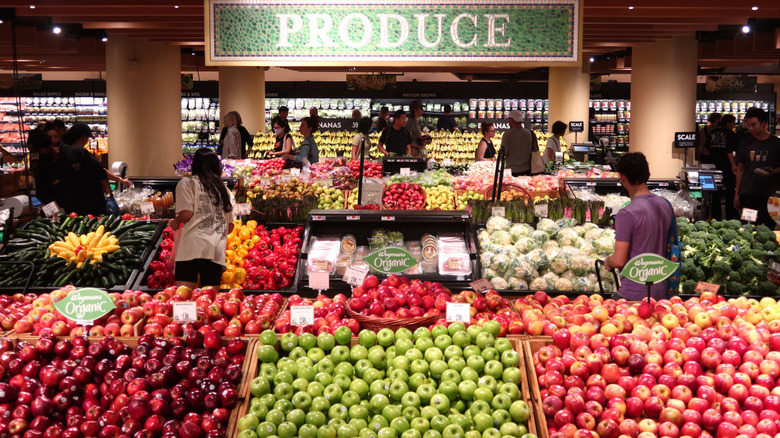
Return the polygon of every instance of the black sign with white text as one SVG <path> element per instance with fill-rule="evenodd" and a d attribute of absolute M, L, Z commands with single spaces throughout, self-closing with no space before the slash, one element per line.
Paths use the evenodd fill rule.
<path fill-rule="evenodd" d="M 676 132 L 674 139 L 674 148 L 691 148 L 696 147 L 697 132 Z"/>
<path fill-rule="evenodd" d="M 583 132 L 584 130 L 584 122 L 582 121 L 570 121 L 569 124 L 569 131 L 572 132 Z"/>

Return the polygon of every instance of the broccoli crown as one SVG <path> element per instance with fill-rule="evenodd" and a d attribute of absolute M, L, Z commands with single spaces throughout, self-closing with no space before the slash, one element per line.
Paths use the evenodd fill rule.
<path fill-rule="evenodd" d="M 771 252 L 776 251 L 774 250 L 778 248 L 777 242 L 773 240 L 774 241 L 767 241 L 763 243 L 763 248 L 765 251 L 769 251 Z"/>
<path fill-rule="evenodd" d="M 710 227 L 716 230 L 723 228 L 725 222 L 714 220 L 710 222 Z"/>
<path fill-rule="evenodd" d="M 735 231 L 731 229 L 722 229 L 720 232 L 722 241 L 727 244 L 733 241 L 739 240 L 739 234 Z"/>
<path fill-rule="evenodd" d="M 726 292 L 730 295 L 740 295 L 744 292 L 744 288 L 742 284 L 736 281 L 729 281 L 726 285 Z"/>
<path fill-rule="evenodd" d="M 774 242 L 776 243 L 776 236 L 774 232 L 770 230 L 765 226 L 761 225 L 754 234 L 754 240 L 759 243 Z M 763 227 L 763 229 L 759 228 Z"/>
<path fill-rule="evenodd" d="M 770 296 L 775 294 L 777 290 L 778 285 L 768 280 L 763 280 L 758 283 L 755 289 L 756 294 L 762 296 Z"/>
<path fill-rule="evenodd" d="M 736 231 L 740 229 L 742 225 L 740 221 L 738 220 L 729 220 L 724 222 L 724 228 L 729 229 Z"/>
<path fill-rule="evenodd" d="M 765 275 L 765 271 L 762 266 L 757 265 L 751 261 L 747 261 L 749 262 L 744 262 L 741 269 L 741 273 L 743 282 L 752 282 L 757 280 Z"/>
<path fill-rule="evenodd" d="M 743 263 L 743 257 L 739 252 L 735 251 L 728 254 L 727 259 L 726 259 L 728 264 L 735 270 L 739 270 Z"/>
<path fill-rule="evenodd" d="M 682 292 L 685 294 L 693 294 L 695 290 L 696 284 L 697 286 L 697 281 L 692 280 L 688 279 L 690 280 L 685 280 L 682 285 Z"/>
<path fill-rule="evenodd" d="M 729 282 L 734 282 L 741 283 L 742 279 L 742 276 L 739 271 L 732 271 L 729 275 L 728 280 L 729 278 Z"/>
<path fill-rule="evenodd" d="M 751 233 L 753 232 L 755 227 L 751 224 L 745 224 L 741 226 L 742 233 Z"/>
<path fill-rule="evenodd" d="M 707 222 L 703 221 L 699 221 L 694 223 L 696 230 L 701 231 L 708 231 L 710 227 L 710 226 Z"/>

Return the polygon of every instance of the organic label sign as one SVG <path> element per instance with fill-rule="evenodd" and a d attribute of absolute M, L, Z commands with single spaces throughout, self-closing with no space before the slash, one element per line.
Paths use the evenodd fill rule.
<path fill-rule="evenodd" d="M 72 292 L 63 299 L 54 303 L 55 309 L 68 319 L 81 323 L 90 324 L 94 321 L 104 316 L 116 308 L 114 302 L 104 291 L 93 288 L 84 288 Z"/>
<path fill-rule="evenodd" d="M 656 254 L 648 253 L 638 255 L 627 262 L 621 271 L 621 275 L 628 279 L 641 284 L 654 284 L 659 283 L 665 280 L 673 274 L 679 265 L 678 264 Z"/>
<path fill-rule="evenodd" d="M 338 65 L 348 62 L 353 65 L 399 62 L 433 65 L 445 62 L 500 62 L 509 63 L 532 62 L 556 65 L 577 62 L 580 54 L 581 4 L 580 0 L 498 0 L 480 3 L 469 0 L 450 0 L 444 3 L 418 0 L 393 0 L 385 2 L 372 2 L 361 0 L 207 0 L 204 16 L 206 23 L 207 63 L 223 65 L 309 65 L 327 63 Z"/>
<path fill-rule="evenodd" d="M 392 247 L 388 247 L 373 252 L 363 259 L 366 263 L 374 269 L 385 274 L 400 273 L 412 267 L 417 264 L 417 260 L 405 248 Z"/>

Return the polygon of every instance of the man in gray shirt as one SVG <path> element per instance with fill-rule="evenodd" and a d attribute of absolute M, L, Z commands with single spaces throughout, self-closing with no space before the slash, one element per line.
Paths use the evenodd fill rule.
<path fill-rule="evenodd" d="M 523 127 L 523 118 L 521 112 L 517 110 L 512 110 L 509 114 L 509 121 L 510 129 L 503 134 L 501 143 L 501 147 L 505 152 L 505 168 L 511 169 L 513 176 L 526 175 L 531 175 L 531 152 L 535 146 L 538 152 L 538 148 L 534 140 L 534 133 L 530 130 Z"/>

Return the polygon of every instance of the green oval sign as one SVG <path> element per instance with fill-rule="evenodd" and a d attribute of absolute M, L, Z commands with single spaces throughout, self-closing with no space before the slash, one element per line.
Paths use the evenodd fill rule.
<path fill-rule="evenodd" d="M 650 253 L 646 253 L 638 255 L 627 262 L 620 272 L 622 276 L 632 281 L 643 284 L 656 284 L 665 280 L 673 274 L 680 264 L 671 261 L 659 255 Z"/>
<path fill-rule="evenodd" d="M 387 247 L 376 251 L 370 254 L 363 259 L 370 267 L 379 272 L 387 274 L 400 273 L 416 265 L 418 262 L 406 249 L 398 247 Z"/>
<path fill-rule="evenodd" d="M 91 324 L 96 320 L 104 316 L 116 308 L 114 302 L 104 291 L 93 288 L 84 288 L 72 292 L 63 299 L 54 303 L 54 308 L 67 318 L 79 324 Z"/>

